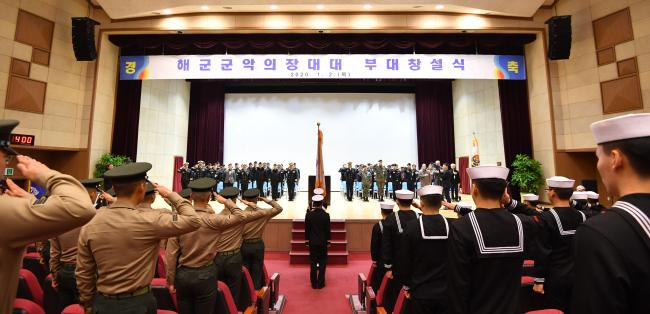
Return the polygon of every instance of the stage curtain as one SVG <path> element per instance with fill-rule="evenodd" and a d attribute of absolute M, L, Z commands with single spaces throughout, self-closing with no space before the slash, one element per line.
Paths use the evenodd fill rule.
<path fill-rule="evenodd" d="M 526 80 L 499 80 L 498 82 L 503 138 L 505 158 L 505 166 L 510 168 L 517 154 L 525 154 L 532 157 L 532 140 L 529 109 L 528 86 Z M 519 199 L 520 190 L 515 186 L 510 186 L 510 193 L 514 199 Z"/>
<path fill-rule="evenodd" d="M 466 170 L 469 166 L 469 157 L 467 156 L 461 156 L 463 157 L 459 157 L 458 166 L 457 168 L 460 174 L 461 181 L 461 185 L 462 193 L 465 194 L 470 194 L 470 180 Z"/>
<path fill-rule="evenodd" d="M 109 35 L 110 41 L 121 48 L 123 55 L 167 55 L 190 54 L 222 54 L 226 53 L 237 54 L 334 54 L 391 53 L 401 54 L 408 53 L 502 54 L 524 54 L 523 46 L 535 40 L 536 35 L 532 34 L 270 34 L 176 34 L 154 35 Z"/>
<path fill-rule="evenodd" d="M 119 80 L 117 84 L 116 103 L 111 150 L 112 154 L 127 156 L 133 161 L 137 160 L 138 133 L 139 125 L 140 103 L 141 97 L 142 81 L 138 80 Z"/>
<path fill-rule="evenodd" d="M 191 82 L 190 95 L 190 103 L 188 127 L 187 161 L 193 164 L 200 159 L 207 162 L 221 162 L 223 158 L 224 136 L 224 111 L 225 91 L 223 81 L 207 80 L 194 80 Z"/>
<path fill-rule="evenodd" d="M 181 176 L 178 172 L 177 170 L 181 168 L 183 164 L 184 161 L 182 156 L 174 156 L 174 160 L 173 177 L 173 191 L 178 192 L 182 190 Z"/>
<path fill-rule="evenodd" d="M 454 129 L 453 102 L 451 80 L 424 80 L 416 82 L 416 115 L 417 127 L 418 159 L 419 163 L 427 163 L 438 160 L 444 163 L 451 163 L 455 161 Z"/>

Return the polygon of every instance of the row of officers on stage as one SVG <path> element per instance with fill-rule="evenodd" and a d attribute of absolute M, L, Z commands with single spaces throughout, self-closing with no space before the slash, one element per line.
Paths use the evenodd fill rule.
<path fill-rule="evenodd" d="M 409 164 L 401 167 L 395 164 L 384 166 L 383 161 L 379 160 L 377 164 L 363 164 L 353 165 L 351 161 L 339 168 L 340 180 L 345 183 L 346 196 L 348 201 L 352 201 L 354 193 L 354 182 L 361 182 L 362 200 L 367 202 L 375 185 L 377 191 L 376 195 L 380 202 L 384 200 L 384 196 L 389 189 L 389 183 L 393 191 L 401 190 L 405 182 L 406 189 L 414 192 L 417 186 L 425 186 L 433 184 L 443 186 L 443 198 L 448 202 L 460 200 L 459 191 L 461 181 L 460 176 L 455 164 L 441 164 L 439 160 L 428 165 L 423 164 L 419 170 L 416 164 Z M 396 196 L 393 192 L 393 200 Z"/>
<path fill-rule="evenodd" d="M 183 189 L 187 188 L 191 181 L 205 177 L 214 179 L 217 183 L 215 186 L 215 192 L 220 183 L 223 183 L 223 187 L 230 187 L 235 186 L 239 188 L 241 195 L 250 188 L 256 188 L 264 195 L 271 196 L 273 200 L 277 200 L 283 195 L 284 189 L 285 181 L 290 202 L 295 199 L 295 188 L 298 184 L 300 179 L 300 169 L 297 168 L 295 163 L 290 163 L 286 169 L 283 164 L 275 164 L 271 167 L 269 163 L 255 162 L 249 163 L 221 165 L 219 162 L 212 164 L 207 164 L 203 161 L 199 161 L 194 166 L 190 167 L 189 163 L 185 162 L 182 167 L 177 170 L 181 177 L 181 184 Z"/>
<path fill-rule="evenodd" d="M 472 185 L 471 195 L 476 205 L 476 209 L 444 202 L 442 186 L 430 185 L 417 190 L 421 202 L 415 203 L 413 191 L 396 191 L 398 211 L 394 211 L 394 203 L 380 202 L 383 219 L 374 226 L 371 244 L 372 259 L 378 268 L 371 280 L 375 290 L 384 275 L 392 279 L 384 298 L 384 304 L 391 312 L 400 289 L 405 289 L 407 313 L 518 313 L 520 309 L 518 301 L 524 259 L 534 259 L 534 292 L 544 295 L 546 307 L 561 310 L 566 313 L 650 313 L 650 165 L 650 114 L 624 116 L 595 123 L 591 126 L 597 142 L 598 169 L 609 195 L 618 199 L 609 210 L 600 206 L 595 193 L 573 191 L 575 180 L 559 176 L 548 178 L 546 192 L 552 207 L 545 209 L 538 206 L 538 198 L 528 195 L 523 203 L 512 200 L 506 191 L 509 168 L 497 166 L 481 166 L 467 169 Z M 446 218 L 438 212 L 442 206 L 457 212 L 461 217 L 457 219 Z M 421 214 L 415 212 L 412 207 L 420 209 Z"/>
<path fill-rule="evenodd" d="M 379 223 L 381 252 L 373 251 L 374 259 L 395 282 L 393 290 L 407 289 L 409 311 L 420 313 L 518 313 L 517 301 L 524 258 L 535 259 L 536 291 L 544 294 L 553 306 L 571 313 L 650 313 L 650 159 L 650 114 L 634 114 L 593 123 L 592 128 L 597 144 L 598 170 L 609 196 L 619 200 L 602 214 L 590 215 L 572 207 L 569 201 L 574 181 L 563 177 L 552 177 L 547 180 L 547 194 L 553 207 L 540 213 L 525 204 L 510 200 L 506 192 L 508 168 L 496 166 L 484 166 L 467 169 L 472 182 L 471 194 L 477 209 L 443 203 L 441 186 L 426 185 L 419 190 L 420 203 L 413 202 L 414 192 L 397 190 L 397 213 L 384 203 L 386 218 Z M 0 200 L 3 216 L 0 220 L 0 314 L 11 313 L 18 283 L 18 273 L 26 245 L 51 238 L 60 266 L 55 276 L 55 283 L 60 291 L 68 284 L 76 284 L 80 301 L 87 313 L 156 313 L 156 301 L 149 288 L 161 240 L 167 239 L 167 260 L 177 262 L 168 266 L 169 283 L 177 292 L 181 313 L 212 313 L 205 300 L 213 297 L 214 280 L 224 280 L 235 294 L 239 291 L 241 265 L 248 260 L 252 271 L 262 254 L 261 235 L 266 222 L 282 210 L 273 200 L 259 198 L 255 190 L 249 190 L 241 201 L 237 188 L 225 188 L 215 197 L 226 208 L 216 215 L 208 204 L 215 182 L 210 178 L 192 181 L 191 201 L 164 187 L 148 183 L 146 173 L 152 166 L 147 163 L 132 163 L 107 171 L 104 176 L 112 181 L 116 197 L 102 193 L 110 205 L 96 209 L 93 203 L 97 181 L 84 181 L 84 185 L 70 176 L 62 174 L 27 156 L 19 156 L 10 146 L 9 137 L 19 121 L 1 120 L 0 125 L 0 170 L 4 171 L 15 156 L 18 169 L 25 178 L 47 188 L 48 197 L 37 200 L 7 178 Z M 164 211 L 149 208 L 156 193 L 169 202 L 174 211 Z M 463 216 L 455 221 L 444 217 L 437 212 L 442 205 L 453 208 Z M 422 216 L 411 210 L 411 206 L 420 207 Z M 270 205 L 258 208 L 258 199 Z M 395 299 L 389 295 L 387 305 Z"/>

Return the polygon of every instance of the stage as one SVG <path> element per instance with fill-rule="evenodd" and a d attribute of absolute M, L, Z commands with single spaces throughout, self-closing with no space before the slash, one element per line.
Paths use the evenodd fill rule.
<path fill-rule="evenodd" d="M 370 199 L 367 203 L 355 196 L 350 203 L 340 191 L 334 191 L 331 196 L 331 203 L 327 209 L 332 221 L 344 221 L 346 233 L 347 251 L 369 251 L 372 227 L 381 217 L 378 199 Z M 294 201 L 290 202 L 286 193 L 277 201 L 283 208 L 283 212 L 270 221 L 264 233 L 265 246 L 268 251 L 280 251 L 287 252 L 291 250 L 293 224 L 293 220 L 304 220 L 305 215 L 308 204 L 307 198 L 308 192 L 298 192 Z M 152 207 L 156 208 L 170 208 L 167 204 L 158 196 Z M 457 218 L 456 212 L 441 209 L 440 213 L 446 217 Z M 217 213 L 223 209 L 223 205 L 216 202 L 209 202 Z M 465 202 L 474 205 L 470 195 L 461 195 L 461 199 Z M 259 207 L 269 207 L 260 201 Z M 240 202 L 240 207 L 245 207 Z"/>

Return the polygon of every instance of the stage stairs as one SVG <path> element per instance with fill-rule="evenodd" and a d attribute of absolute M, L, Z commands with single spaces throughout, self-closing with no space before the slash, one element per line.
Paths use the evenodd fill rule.
<path fill-rule="evenodd" d="M 328 265 L 346 265 L 348 258 L 346 227 L 345 220 L 331 220 L 331 245 L 328 250 Z M 305 243 L 305 223 L 304 219 L 297 219 L 292 221 L 292 232 L 290 258 L 290 264 L 309 264 L 309 251 Z"/>

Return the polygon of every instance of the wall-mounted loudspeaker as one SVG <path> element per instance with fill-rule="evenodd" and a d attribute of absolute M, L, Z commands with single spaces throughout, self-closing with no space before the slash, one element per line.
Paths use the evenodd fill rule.
<path fill-rule="evenodd" d="M 92 61 L 96 59 L 97 54 L 95 44 L 95 36 L 94 27 L 99 24 L 99 23 L 87 17 L 72 17 L 72 40 L 75 56 L 78 61 Z"/>
<path fill-rule="evenodd" d="M 570 55 L 572 37 L 571 20 L 571 16 L 555 16 L 547 20 L 549 37 L 548 54 L 549 59 L 554 60 L 568 59 Z"/>

